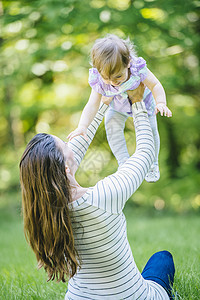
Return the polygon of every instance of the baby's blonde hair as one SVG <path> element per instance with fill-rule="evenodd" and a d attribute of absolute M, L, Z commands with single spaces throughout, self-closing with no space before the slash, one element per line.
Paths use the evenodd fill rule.
<path fill-rule="evenodd" d="M 92 64 L 98 71 L 102 75 L 110 78 L 110 76 L 119 72 L 122 68 L 126 68 L 130 61 L 132 55 L 137 56 L 135 51 L 134 46 L 129 39 L 125 40 L 121 39 L 117 36 L 113 34 L 108 34 L 103 38 L 97 39 L 94 44 L 91 51 L 91 56 Z"/>

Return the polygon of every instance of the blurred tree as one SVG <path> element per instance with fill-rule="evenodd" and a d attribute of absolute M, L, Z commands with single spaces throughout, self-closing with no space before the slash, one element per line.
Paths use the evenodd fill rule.
<path fill-rule="evenodd" d="M 67 0 L 63 1 L 43 0 L 25 1 L 0 1 L 1 26 L 0 44 L 1 48 L 0 59 L 0 104 L 1 108 L 0 115 L 1 159 L 1 190 L 18 186 L 17 168 L 16 157 L 18 161 L 26 142 L 37 132 L 41 131 L 50 132 L 65 137 L 77 124 L 80 113 L 86 102 L 89 94 L 89 88 L 87 83 L 89 63 L 89 53 L 95 39 L 104 35 L 108 32 L 116 34 L 123 38 L 129 37 L 136 43 L 138 55 L 145 58 L 150 69 L 159 78 L 166 90 L 168 103 L 173 112 L 173 118 L 167 121 L 158 117 L 162 145 L 161 152 L 161 164 L 163 168 L 164 179 L 183 178 L 189 182 L 193 179 L 197 183 L 200 177 L 195 174 L 199 167 L 198 159 L 199 137 L 199 12 L 199 3 L 195 1 L 136 0 L 132 1 L 126 0 Z M 94 142 L 94 146 L 109 152 L 105 139 L 105 133 L 102 126 L 102 132 Z M 197 184 L 193 196 L 188 196 L 190 202 L 198 192 Z M 131 130 L 127 124 L 126 135 Z M 195 178 L 190 179 L 188 174 L 193 174 Z"/>

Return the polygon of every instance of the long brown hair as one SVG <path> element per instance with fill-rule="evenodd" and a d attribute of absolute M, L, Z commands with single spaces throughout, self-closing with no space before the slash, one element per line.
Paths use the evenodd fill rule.
<path fill-rule="evenodd" d="M 68 179 L 66 175 L 65 168 L 64 155 L 57 145 L 52 135 L 41 133 L 35 136 L 28 144 L 22 156 L 20 163 L 20 177 L 22 192 L 22 204 L 24 224 L 24 230 L 26 238 L 34 252 L 38 262 L 38 268 L 44 267 L 48 275 L 48 281 L 56 279 L 64 282 L 75 274 L 80 265 L 80 261 L 74 244 L 74 240 L 71 222 L 71 213 L 68 208 L 68 204 L 71 200 L 71 193 Z"/>

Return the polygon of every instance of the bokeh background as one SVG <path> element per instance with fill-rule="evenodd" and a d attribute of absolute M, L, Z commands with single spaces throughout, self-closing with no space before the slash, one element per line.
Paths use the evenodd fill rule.
<path fill-rule="evenodd" d="M 200 29 L 199 16 L 199 2 L 188 0 L 170 0 L 166 1 L 142 0 L 131 1 L 127 0 L 77 0 L 55 1 L 51 0 L 21 1 L 0 1 L 1 26 L 0 79 L 0 202 L 0 207 L 16 202 L 20 203 L 18 162 L 27 143 L 37 132 L 45 132 L 57 135 L 65 140 L 68 133 L 76 127 L 82 110 L 88 99 L 90 92 L 88 81 L 89 58 L 90 50 L 96 38 L 102 37 L 107 33 L 113 33 L 122 38 L 129 38 L 135 43 L 138 55 L 144 57 L 150 70 L 154 73 L 164 86 L 167 96 L 168 105 L 173 113 L 173 118 L 168 119 L 158 115 L 159 130 L 161 138 L 160 164 L 161 178 L 158 183 L 152 184 L 143 183 L 128 205 L 150 208 L 160 210 L 171 210 L 181 213 L 188 211 L 200 212 L 200 197 L 199 192 L 200 176 L 199 149 L 200 145 L 199 132 L 199 57 L 200 39 L 198 34 Z M 108 146 L 103 123 L 102 124 L 90 150 L 77 175 L 78 181 L 84 186 L 93 185 L 101 178 L 116 170 L 117 164 Z M 132 121 L 128 119 L 125 133 L 129 150 L 133 152 L 135 147 Z"/>

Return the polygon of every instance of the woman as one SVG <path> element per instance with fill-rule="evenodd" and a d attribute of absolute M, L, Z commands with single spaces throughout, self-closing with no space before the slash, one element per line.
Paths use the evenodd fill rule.
<path fill-rule="evenodd" d="M 50 281 L 55 279 L 64 281 L 69 276 L 68 289 L 65 298 L 74 300 L 83 299 L 169 299 L 174 276 L 174 266 L 173 259 L 170 253 L 166 251 L 158 252 L 151 257 L 141 275 L 137 268 L 128 242 L 126 230 L 126 221 L 123 211 L 125 203 L 141 184 L 153 161 L 155 153 L 152 135 L 144 102 L 137 102 L 132 105 L 136 135 L 136 152 L 120 167 L 117 172 L 101 180 L 93 187 L 83 188 L 76 181 L 75 174 L 86 152 L 107 109 L 107 105 L 102 104 L 94 120 L 88 128 L 86 140 L 81 136 L 75 138 L 67 144 L 55 136 L 44 134 L 38 134 L 29 142 L 20 162 L 20 169 L 23 203 L 24 227 L 26 236 L 36 256 L 39 267 L 44 267 Z M 129 96 L 132 100 L 135 95 L 142 99 L 141 94 L 144 87 L 140 87 Z"/>

